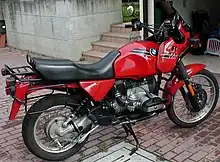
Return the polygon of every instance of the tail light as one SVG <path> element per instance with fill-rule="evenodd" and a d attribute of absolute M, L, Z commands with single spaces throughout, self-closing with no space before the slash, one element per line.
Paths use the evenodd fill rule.
<path fill-rule="evenodd" d="M 7 78 L 6 79 L 6 88 L 5 86 L 6 95 L 10 95 L 10 94 L 14 95 L 15 91 L 16 79 L 13 77 L 9 77 Z"/>
<path fill-rule="evenodd" d="M 6 68 L 2 68 L 4 69 L 1 69 L 1 72 L 2 76 L 5 76 L 10 74 Z"/>

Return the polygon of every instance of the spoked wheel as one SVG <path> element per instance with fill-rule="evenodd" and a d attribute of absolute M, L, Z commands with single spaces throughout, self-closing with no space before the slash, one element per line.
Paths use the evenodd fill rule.
<path fill-rule="evenodd" d="M 176 124 L 181 127 L 189 128 L 198 125 L 209 117 L 215 108 L 218 101 L 219 95 L 219 88 L 218 83 L 214 75 L 210 72 L 206 70 L 204 70 L 199 73 L 191 78 L 190 80 L 193 85 L 195 90 L 196 90 L 198 100 L 199 108 L 198 110 L 195 110 L 191 105 L 186 88 L 182 88 L 177 92 L 173 98 L 173 102 L 171 105 L 167 106 L 167 113 L 170 119 Z"/>
<path fill-rule="evenodd" d="M 75 98 L 77 97 L 62 95 L 51 95 L 53 96 L 46 97 L 40 100 L 36 103 L 29 109 L 29 113 L 39 111 L 45 111 L 43 112 L 32 115 L 26 115 L 22 126 L 22 133 L 24 142 L 30 151 L 37 156 L 42 159 L 52 161 L 56 161 L 63 160 L 77 153 L 83 146 L 87 140 L 89 136 L 81 141 L 80 139 L 82 136 L 76 128 L 77 124 L 81 126 L 80 130 L 82 130 L 83 134 L 87 133 L 91 128 L 91 123 L 86 122 L 85 117 L 72 116 L 72 120 L 75 124 L 64 125 L 70 115 L 75 111 L 75 107 L 67 103 L 76 103 L 80 101 Z"/>

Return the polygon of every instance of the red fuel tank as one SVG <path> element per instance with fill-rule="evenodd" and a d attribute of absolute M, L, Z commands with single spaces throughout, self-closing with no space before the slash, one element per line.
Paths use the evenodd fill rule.
<path fill-rule="evenodd" d="M 121 54 L 116 60 L 114 64 L 115 74 L 115 78 L 118 79 L 128 78 L 137 79 L 157 74 L 157 57 L 159 48 L 159 44 L 149 40 L 144 40 L 146 41 L 137 41 L 127 44 L 119 49 L 119 50 Z"/>

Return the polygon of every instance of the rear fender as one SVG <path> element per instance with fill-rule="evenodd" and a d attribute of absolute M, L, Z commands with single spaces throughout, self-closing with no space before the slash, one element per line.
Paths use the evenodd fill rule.
<path fill-rule="evenodd" d="M 170 82 L 169 80 L 167 83 L 166 82 L 164 89 L 168 92 L 164 92 L 163 95 L 163 97 L 167 99 L 167 103 L 166 103 L 167 105 L 171 103 L 172 101 L 173 96 L 174 96 L 179 89 L 185 85 L 184 81 L 180 81 L 175 75 Z M 189 76 L 191 77 L 198 73 L 207 67 L 205 66 L 207 65 L 201 64 L 188 64 L 190 65 L 186 65 L 185 67 Z"/>
<path fill-rule="evenodd" d="M 115 79 L 111 79 L 109 80 L 93 81 L 84 81 L 80 82 L 80 86 L 92 97 L 94 101 L 98 102 L 102 100 L 110 90 L 113 86 L 115 82 Z"/>
<path fill-rule="evenodd" d="M 16 86 L 14 97 L 15 98 L 17 98 L 12 101 L 10 116 L 9 115 L 9 120 L 14 120 L 16 117 L 19 110 L 21 106 L 24 102 L 25 98 L 25 96 L 27 93 L 29 89 L 29 83 L 17 83 Z"/>
<path fill-rule="evenodd" d="M 26 82 L 21 82 L 16 84 L 15 94 L 13 95 L 15 99 L 13 100 L 10 114 L 9 119 L 10 120 L 14 120 L 16 117 L 19 110 L 22 104 L 23 105 L 25 101 L 25 96 L 26 96 L 34 92 L 45 89 L 45 85 L 32 85 L 30 90 L 30 83 Z M 57 90 L 61 89 L 65 89 L 67 88 L 72 89 L 79 88 L 79 85 L 77 84 L 66 84 L 68 85 L 60 86 L 56 87 Z M 53 89 L 53 86 L 52 88 L 49 89 Z"/>

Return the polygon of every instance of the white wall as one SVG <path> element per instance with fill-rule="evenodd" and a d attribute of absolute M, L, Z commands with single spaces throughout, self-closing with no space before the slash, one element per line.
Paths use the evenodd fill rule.
<path fill-rule="evenodd" d="M 49 56 L 63 58 L 67 58 L 73 60 L 79 60 L 82 52 L 91 49 L 91 42 L 95 41 L 100 39 L 100 35 L 104 32 L 109 31 L 110 27 L 110 24 L 120 22 L 122 19 L 122 9 L 121 0 L 7 0 L 5 3 L 5 18 L 7 30 L 8 42 L 9 46 L 10 46 Z"/>

